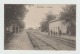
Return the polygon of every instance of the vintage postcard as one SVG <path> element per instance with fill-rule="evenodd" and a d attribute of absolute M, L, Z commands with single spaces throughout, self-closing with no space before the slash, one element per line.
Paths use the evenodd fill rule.
<path fill-rule="evenodd" d="M 56 51 L 59 50 L 57 51 L 62 50 L 76 50 L 76 4 L 4 4 L 4 50 L 54 50 Z"/>

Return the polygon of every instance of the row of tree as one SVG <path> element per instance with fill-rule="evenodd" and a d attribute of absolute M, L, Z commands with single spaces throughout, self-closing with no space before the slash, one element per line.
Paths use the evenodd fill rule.
<path fill-rule="evenodd" d="M 65 5 L 67 6 L 62 8 L 63 10 L 62 12 L 61 10 L 60 17 L 61 21 L 62 19 L 63 24 L 68 24 L 68 30 L 70 31 L 71 35 L 75 35 L 76 33 L 76 5 Z M 49 13 L 46 15 L 46 19 L 45 20 L 41 22 L 41 29 L 42 27 L 41 31 L 43 31 L 44 33 L 44 31 L 48 32 L 49 30 L 49 23 L 48 22 L 55 19 L 57 17 L 53 14 L 51 13 Z"/>
<path fill-rule="evenodd" d="M 60 15 L 62 16 L 60 17 L 62 21 L 64 24 L 68 24 L 68 30 L 70 31 L 71 35 L 75 35 L 76 33 L 76 5 L 68 5 L 64 8 L 63 9 L 63 10 Z"/>
<path fill-rule="evenodd" d="M 5 4 L 4 7 L 4 21 L 5 29 L 5 33 L 4 42 L 5 40 L 4 44 L 7 45 L 5 44 L 9 42 L 9 38 L 13 38 L 12 35 L 14 33 L 10 32 L 9 31 L 10 28 L 13 24 L 15 26 L 16 25 L 20 26 L 19 27 L 19 29 L 24 29 L 25 25 L 23 21 L 23 20 L 25 16 L 28 12 L 28 9 L 26 9 L 26 5 L 27 6 L 31 7 L 33 5 L 29 4 L 25 5 L 26 4 Z M 14 29 L 18 29 L 18 28 L 13 29 L 15 28 L 13 27 L 12 29 L 16 30 Z"/>
<path fill-rule="evenodd" d="M 4 5 L 5 9 L 4 7 L 5 15 L 5 27 L 7 27 L 11 25 L 12 24 L 14 23 L 12 22 L 17 23 L 23 28 L 25 26 L 22 24 L 25 24 L 21 21 L 23 20 L 26 13 L 26 11 L 28 11 L 25 7 L 25 5 L 18 5 L 14 4 L 16 5 L 11 4 L 13 5 L 9 4 L 5 5 L 7 4 Z"/>

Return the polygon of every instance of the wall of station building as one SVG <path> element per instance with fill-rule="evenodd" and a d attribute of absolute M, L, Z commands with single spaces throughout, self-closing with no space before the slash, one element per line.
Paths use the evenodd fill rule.
<path fill-rule="evenodd" d="M 67 30 L 67 25 L 65 25 L 59 20 L 60 21 L 56 21 L 49 23 L 49 32 L 50 34 L 54 32 L 58 34 L 61 29 L 61 31 L 62 34 L 66 34 Z"/>
<path fill-rule="evenodd" d="M 11 32 L 16 33 L 20 32 L 20 28 L 17 24 L 13 24 L 6 28 L 7 31 Z"/>

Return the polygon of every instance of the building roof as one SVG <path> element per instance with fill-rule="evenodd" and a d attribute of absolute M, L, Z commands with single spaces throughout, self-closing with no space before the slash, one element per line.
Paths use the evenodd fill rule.
<path fill-rule="evenodd" d="M 49 23 L 55 22 L 60 20 L 60 17 L 59 16 L 55 18 L 55 19 L 48 22 Z"/>

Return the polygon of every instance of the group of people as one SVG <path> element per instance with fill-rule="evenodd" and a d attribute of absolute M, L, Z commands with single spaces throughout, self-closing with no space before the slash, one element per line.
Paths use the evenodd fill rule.
<path fill-rule="evenodd" d="M 57 35 L 61 36 L 62 33 L 60 28 L 58 26 L 58 30 L 56 31 L 51 30 L 49 33 L 51 35 Z"/>

